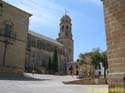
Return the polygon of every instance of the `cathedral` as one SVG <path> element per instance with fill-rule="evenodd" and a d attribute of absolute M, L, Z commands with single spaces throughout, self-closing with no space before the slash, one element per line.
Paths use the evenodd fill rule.
<path fill-rule="evenodd" d="M 19 74 L 25 72 L 23 71 L 30 72 L 34 69 L 39 73 L 48 73 L 48 66 L 50 58 L 52 61 L 53 59 L 53 55 L 56 48 L 58 61 L 58 74 L 66 74 L 66 72 L 67 64 L 72 61 L 73 61 L 73 46 L 72 27 L 71 19 L 66 13 L 60 20 L 60 31 L 58 35 L 58 38 L 56 39 L 55 40 L 45 36 L 38 34 L 39 33 L 29 31 L 29 19 L 32 15 L 31 14 L 24 11 L 1 0 L 0 1 L 0 52 L 0 73 L 14 73 Z"/>
<path fill-rule="evenodd" d="M 73 61 L 73 45 L 72 32 L 72 28 L 71 19 L 66 13 L 60 20 L 60 31 L 58 35 L 58 38 L 55 40 L 39 34 L 34 32 L 29 31 L 28 34 L 28 42 L 27 46 L 26 63 L 25 65 L 26 71 L 30 72 L 34 69 L 39 73 L 48 73 L 48 66 L 50 58 L 52 61 L 53 54 L 55 49 L 57 50 L 58 60 L 58 74 L 66 74 L 66 67 L 69 62 Z"/>

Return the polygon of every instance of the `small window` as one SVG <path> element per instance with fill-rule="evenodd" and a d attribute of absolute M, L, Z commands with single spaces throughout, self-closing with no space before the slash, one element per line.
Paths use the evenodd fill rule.
<path fill-rule="evenodd" d="M 9 37 L 12 31 L 12 25 L 10 24 L 5 24 L 5 30 L 4 28 L 5 34 L 5 36 Z"/>
<path fill-rule="evenodd" d="M 99 70 L 99 75 L 100 77 L 101 73 Z"/>
<path fill-rule="evenodd" d="M 3 4 L 0 3 L 0 15 L 2 15 L 3 8 Z"/>
<path fill-rule="evenodd" d="M 42 45 L 40 40 L 37 40 L 37 48 L 41 49 L 41 45 Z"/>
<path fill-rule="evenodd" d="M 0 3 L 0 8 L 4 7 L 2 6 L 4 5 Z"/>
<path fill-rule="evenodd" d="M 32 40 L 32 47 L 36 47 L 36 43 L 35 40 Z"/>

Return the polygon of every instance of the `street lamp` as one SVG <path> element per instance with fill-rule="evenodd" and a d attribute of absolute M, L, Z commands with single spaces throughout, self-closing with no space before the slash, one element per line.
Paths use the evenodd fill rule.
<path fill-rule="evenodd" d="M 5 66 L 6 65 L 5 61 L 6 63 L 6 57 L 7 47 L 8 45 L 12 45 L 13 44 L 12 41 L 13 40 L 17 39 L 16 38 L 16 33 L 13 31 L 12 30 L 13 25 L 9 24 L 5 24 L 5 29 L 2 30 L 0 34 L 1 37 L 3 37 L 3 40 L 0 40 L 0 42 L 3 42 L 4 44 L 4 49 L 3 56 L 3 60 L 2 65 Z"/>
<path fill-rule="evenodd" d="M 4 45 L 4 49 L 3 60 L 3 66 L 5 66 L 5 62 L 6 56 L 7 47 L 9 44 L 13 44 L 9 42 L 7 38 L 4 42 L 3 40 Z"/>

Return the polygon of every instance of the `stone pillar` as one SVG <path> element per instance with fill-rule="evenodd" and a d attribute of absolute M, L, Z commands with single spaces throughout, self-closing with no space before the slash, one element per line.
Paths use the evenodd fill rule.
<path fill-rule="evenodd" d="M 103 0 L 104 7 L 105 21 L 107 41 L 108 57 L 109 70 L 108 79 L 109 87 L 124 87 L 124 83 L 123 80 L 124 82 L 125 72 L 125 0 Z M 120 92 L 116 92 L 114 93 L 118 93 Z"/>

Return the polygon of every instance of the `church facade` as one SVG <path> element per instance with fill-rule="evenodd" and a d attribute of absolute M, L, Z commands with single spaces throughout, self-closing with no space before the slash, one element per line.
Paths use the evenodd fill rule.
<path fill-rule="evenodd" d="M 48 73 L 49 65 L 49 61 L 50 59 L 53 60 L 53 56 L 55 48 L 57 50 L 58 60 L 58 74 L 66 74 L 66 67 L 69 62 L 73 61 L 73 47 L 72 30 L 72 26 L 70 17 L 66 14 L 61 18 L 60 23 L 60 31 L 57 39 L 55 40 L 39 34 L 34 32 L 29 31 L 28 36 L 27 52 L 26 57 L 26 63 L 25 65 L 26 71 L 30 72 L 34 69 L 39 73 Z"/>

